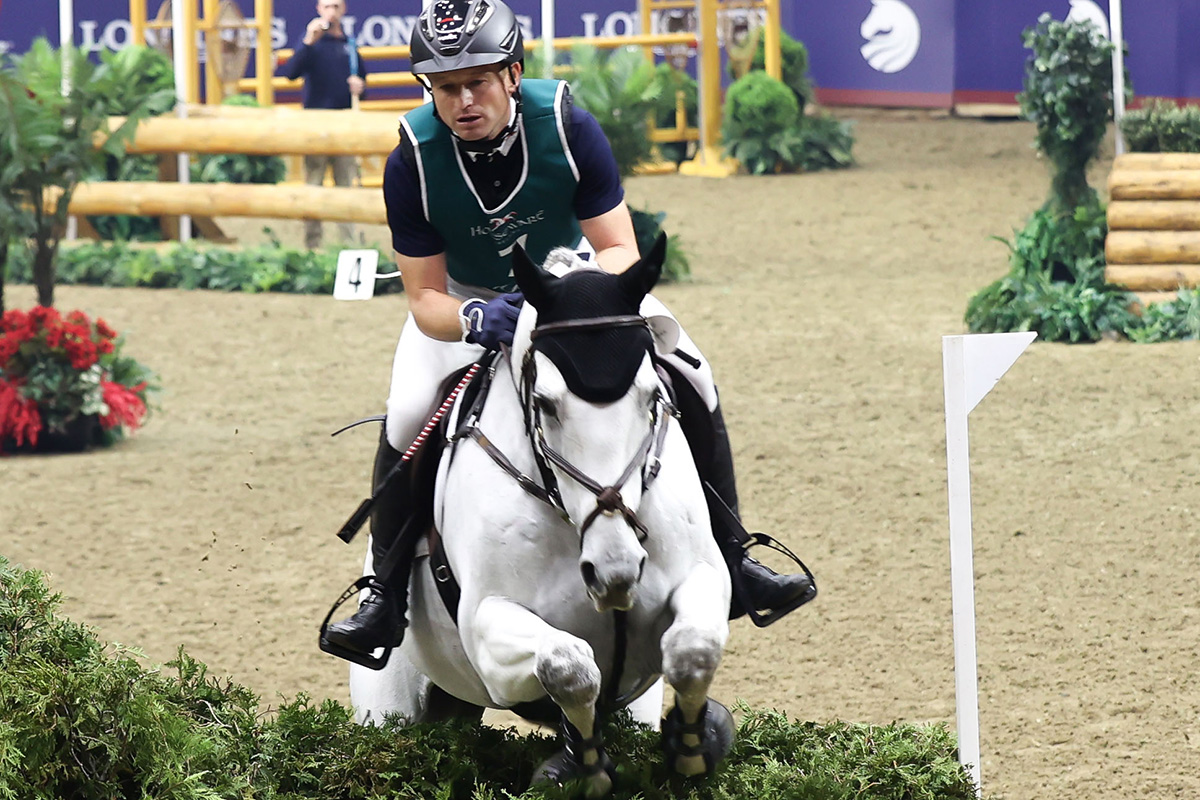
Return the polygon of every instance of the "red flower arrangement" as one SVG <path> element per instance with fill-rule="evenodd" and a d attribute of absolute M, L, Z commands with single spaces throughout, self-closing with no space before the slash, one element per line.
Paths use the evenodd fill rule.
<path fill-rule="evenodd" d="M 101 319 L 92 320 L 78 309 L 63 316 L 54 309 L 39 306 L 27 312 L 12 309 L 0 317 L 0 451 L 9 443 L 19 448 L 36 449 L 48 438 L 61 439 L 85 423 L 97 420 L 100 433 L 94 436 L 85 424 L 81 448 L 93 443 L 108 444 L 139 428 L 147 416 L 147 395 L 153 388 L 154 375 L 139 363 L 120 354 L 122 339 Z"/>

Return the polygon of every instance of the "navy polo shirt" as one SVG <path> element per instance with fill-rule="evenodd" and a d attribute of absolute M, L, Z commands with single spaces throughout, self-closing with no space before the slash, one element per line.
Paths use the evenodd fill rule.
<path fill-rule="evenodd" d="M 282 75 L 290 79 L 304 78 L 303 95 L 303 107 L 313 109 L 347 109 L 351 107 L 351 96 L 347 82 L 350 75 L 350 54 L 353 41 L 326 33 L 311 45 L 300 42 L 291 58 L 282 68 Z M 357 75 L 364 80 L 367 75 L 364 60 L 359 56 Z"/>

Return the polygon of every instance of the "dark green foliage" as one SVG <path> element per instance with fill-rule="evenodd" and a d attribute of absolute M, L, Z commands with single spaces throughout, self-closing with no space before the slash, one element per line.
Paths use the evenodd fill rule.
<path fill-rule="evenodd" d="M 781 67 L 781 79 L 795 94 L 801 113 L 815 101 L 815 89 L 809 77 L 809 58 L 805 45 L 781 30 L 780 35 Z M 757 35 L 758 43 L 751 65 L 751 70 L 758 71 L 765 70 L 765 38 L 761 32 Z"/>
<path fill-rule="evenodd" d="M 780 133 L 794 126 L 799 116 L 799 105 L 795 96 L 783 82 L 762 71 L 753 71 L 732 84 L 727 91 L 725 101 L 725 116 L 735 133 L 755 131 L 764 136 Z"/>
<path fill-rule="evenodd" d="M 606 53 L 588 45 L 578 45 L 571 50 L 569 65 L 565 68 L 563 77 L 569 82 L 574 100 L 596 118 L 610 143 L 622 177 L 630 176 L 637 165 L 649 159 L 652 151 L 649 129 L 649 120 L 664 93 L 664 88 L 653 65 L 646 60 L 642 50 L 636 47 L 617 48 Z"/>
<path fill-rule="evenodd" d="M 101 61 L 107 63 L 116 75 L 114 92 L 106 98 L 107 114 L 114 116 L 124 116 L 137 111 L 145 98 L 151 98 L 145 106 L 145 114 L 152 116 L 159 115 L 172 110 L 176 103 L 173 65 L 169 57 L 152 48 L 141 46 L 130 46 L 117 51 L 100 50 Z"/>
<path fill-rule="evenodd" d="M 853 163 L 852 148 L 853 144 L 852 123 L 840 121 L 827 114 L 802 114 L 795 94 L 782 82 L 761 71 L 753 71 L 732 84 L 726 94 L 722 135 L 727 153 L 738 160 L 752 174 L 850 167 Z"/>
<path fill-rule="evenodd" d="M 792 162 L 800 143 L 799 125 L 799 105 L 794 94 L 785 84 L 761 71 L 752 71 L 732 84 L 726 92 L 722 134 L 726 152 L 740 162 L 754 175 L 778 171 Z"/>
<path fill-rule="evenodd" d="M 1087 185 L 1086 166 L 1096 155 L 1112 114 L 1113 83 L 1111 62 L 1114 46 L 1092 22 L 1060 22 L 1044 12 L 1035 26 L 1023 31 L 1023 44 L 1033 52 L 1025 64 L 1024 91 L 1017 96 L 1023 116 L 1037 125 L 1036 145 L 1052 162 L 1055 171 L 1049 203 L 1059 213 L 1068 213 L 1080 206 L 1092 206 L 1098 203 L 1095 191 Z"/>
<path fill-rule="evenodd" d="M 1152 343 L 1177 340 L 1193 340 L 1200 339 L 1200 289 L 1183 289 L 1178 292 L 1176 300 L 1150 304 L 1141 318 L 1139 327 L 1130 331 L 1130 337 L 1137 342 Z"/>
<path fill-rule="evenodd" d="M 137 248 L 119 242 L 110 244 L 86 244 L 60 251 L 59 278 L 60 283 L 121 287 L 171 288 L 258 292 L 283 292 L 313 294 L 331 293 L 336 273 L 337 251 L 316 251 L 282 248 L 278 244 L 240 249 L 190 244 L 174 245 L 162 250 Z M 17 282 L 29 281 L 29 260 L 13 259 L 11 276 Z M 376 294 L 400 292 L 403 285 L 397 278 L 376 283 Z M 381 263 L 387 263 L 388 256 L 381 251 Z"/>
<path fill-rule="evenodd" d="M 665 212 L 655 213 L 651 211 L 632 209 L 630 211 L 640 254 L 646 254 L 664 230 L 662 224 L 667 216 Z M 678 235 L 669 235 L 665 261 L 662 268 L 660 283 L 690 280 L 691 276 L 689 260 L 680 245 Z"/>
<path fill-rule="evenodd" d="M 1064 216 L 1044 208 L 1036 212 L 1023 230 L 1017 231 L 1012 242 L 1006 242 L 1010 249 L 1010 270 L 1008 275 L 979 292 L 969 302 L 965 319 L 970 332 L 1037 331 L 1043 341 L 1094 342 L 1107 335 L 1124 336 L 1140 323 L 1130 309 L 1132 297 L 1122 289 L 1104 283 L 1103 247 L 1107 228 L 1103 208 L 1097 207 L 1079 207 L 1074 215 Z"/>
<path fill-rule="evenodd" d="M 0 196 L 4 214 L 0 214 L 0 240 L 7 241 L 21 231 L 33 237 L 34 273 L 39 305 L 53 306 L 54 268 L 59 241 L 65 230 L 70 199 L 77 184 L 103 168 L 107 157 L 120 157 L 140 118 L 165 105 L 165 95 L 152 84 L 141 84 L 130 77 L 152 69 L 158 56 L 146 48 L 131 48 L 117 56 L 108 56 L 97 66 L 81 52 L 68 48 L 66 57 L 70 91 L 63 95 L 64 57 L 43 38 L 37 38 L 25 54 L 13 56 L 0 65 Z M 108 129 L 109 103 L 114 96 L 120 96 L 129 109 L 124 123 L 97 147 L 96 134 Z M 51 211 L 44 210 L 42 199 L 49 189 L 58 189 L 61 193 Z"/>
<path fill-rule="evenodd" d="M 1170 100 L 1150 99 L 1142 109 L 1128 111 L 1122 118 L 1120 126 L 1130 152 L 1182 152 L 1195 153 L 1200 152 L 1200 107 L 1191 105 L 1180 107 Z"/>
<path fill-rule="evenodd" d="M 0 556 L 0 800 L 57 800 L 65 797 L 176 800 L 431 800 L 509 800 L 567 796 L 559 790 L 525 790 L 536 766 L 557 747 L 553 740 L 464 722 L 400 727 L 391 719 L 379 727 L 354 725 L 350 711 L 332 700 L 317 704 L 302 695 L 271 713 L 260 713 L 258 697 L 241 686 L 209 677 L 205 666 L 181 652 L 170 665 L 175 675 L 144 669 L 136 652 L 102 646 L 90 629 L 55 616 L 61 598 L 49 592 L 40 573 L 23 571 Z M 775 711 L 758 712 L 739 706 L 743 718 L 730 760 L 708 780 L 686 781 L 669 774 L 658 748 L 658 735 L 619 716 L 605 725 L 605 739 L 619 771 L 614 800 L 740 800 L 763 797 L 782 800 L 969 800 L 975 796 L 969 776 L 955 761 L 955 740 L 944 726 L 820 724 L 794 721 Z"/>
<path fill-rule="evenodd" d="M 815 171 L 823 169 L 836 169 L 852 167 L 854 163 L 852 149 L 854 141 L 852 120 L 840 120 L 824 112 L 816 114 L 808 114 L 801 118 L 800 136 L 798 146 L 798 155 L 794 162 L 795 166 L 802 171 Z"/>

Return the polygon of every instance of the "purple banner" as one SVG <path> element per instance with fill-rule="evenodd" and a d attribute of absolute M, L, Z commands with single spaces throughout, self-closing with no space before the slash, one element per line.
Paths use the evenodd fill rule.
<path fill-rule="evenodd" d="M 784 29 L 808 47 L 812 75 L 822 103 L 943 107 L 970 102 L 1010 102 L 1021 89 L 1027 52 L 1020 36 L 1045 11 L 1058 19 L 1091 18 L 1108 30 L 1108 0 L 841 0 L 782 0 Z M 1144 0 L 1126 5 L 1124 29 L 1129 51 L 1127 66 L 1137 95 L 1200 99 L 1200 5 L 1200 0 Z M 418 0 L 351 0 L 346 26 L 362 46 L 407 45 L 419 5 Z M 579 0 L 557 3 L 557 36 L 611 36 L 641 32 L 636 0 Z M 128 0 L 76 0 L 75 43 L 91 51 L 122 48 L 129 43 Z M 45 36 L 58 46 L 57 4 L 48 0 L 0 0 L 0 51 L 24 51 L 36 36 Z M 273 49 L 293 47 L 314 13 L 314 2 L 279 0 L 273 25 Z M 540 0 L 511 0 L 528 38 L 541 36 Z M 655 28 L 674 30 L 694 24 L 694 13 L 674 10 L 656 13 Z M 403 65 L 375 63 L 374 71 L 399 69 Z M 158 16 L 158 0 L 150 0 L 149 17 Z M 244 13 L 253 14 L 252 0 L 241 0 Z"/>
<path fill-rule="evenodd" d="M 957 38 L 955 80 L 956 100 L 963 102 L 1008 102 L 1021 89 L 1028 52 L 1021 43 L 1021 31 L 1035 25 L 1040 13 L 1047 12 L 1056 19 L 1089 19 L 1096 22 L 1106 35 L 1110 35 L 1108 0 L 1008 0 L 994 3 L 960 0 L 957 5 Z M 1123 5 L 1123 36 L 1129 49 L 1126 65 L 1136 95 L 1183 99 L 1200 97 L 1200 50 L 1194 45 L 1200 35 L 1200 5 L 1182 0 L 1144 0 Z"/>

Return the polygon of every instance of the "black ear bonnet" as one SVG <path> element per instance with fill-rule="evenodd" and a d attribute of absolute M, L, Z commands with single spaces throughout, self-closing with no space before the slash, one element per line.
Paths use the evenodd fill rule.
<path fill-rule="evenodd" d="M 531 347 L 549 358 L 563 376 L 569 390 L 584 401 L 600 403 L 615 402 L 627 393 L 645 356 L 653 346 L 652 334 L 646 326 L 625 326 L 576 331 L 558 331 L 535 339 Z M 546 283 L 547 296 L 538 307 L 538 324 L 611 316 L 638 315 L 641 299 L 624 290 L 618 276 L 596 269 L 576 270 Z"/>

